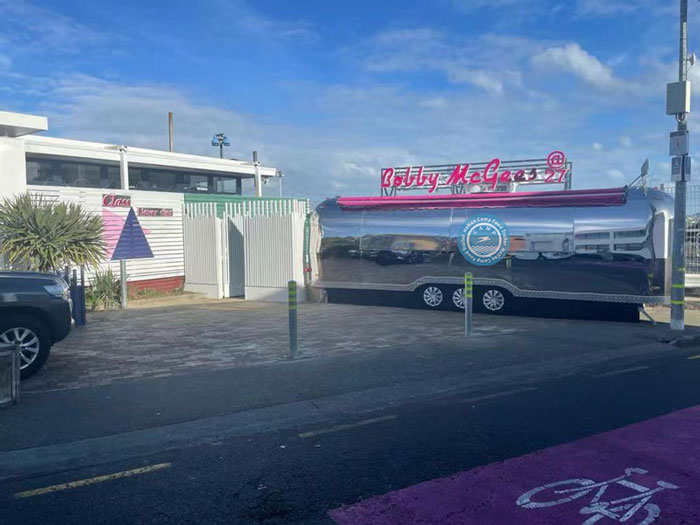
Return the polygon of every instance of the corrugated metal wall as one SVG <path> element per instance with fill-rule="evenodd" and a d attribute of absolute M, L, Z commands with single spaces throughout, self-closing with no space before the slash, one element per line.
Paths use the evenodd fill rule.
<path fill-rule="evenodd" d="M 185 272 L 184 261 L 182 210 L 184 199 L 183 194 L 150 191 L 94 189 L 88 188 L 56 187 L 29 185 L 27 190 L 33 195 L 41 195 L 44 199 L 78 203 L 88 211 L 102 216 L 105 223 L 105 236 L 108 246 L 108 255 L 112 251 L 130 208 L 103 207 L 102 202 L 103 196 L 108 194 L 129 195 L 135 212 L 138 208 L 163 208 L 172 210 L 172 216 L 138 216 L 138 220 L 145 234 L 154 256 L 152 259 L 139 259 L 129 260 L 127 264 L 128 281 L 136 281 L 183 276 Z M 104 269 L 109 266 L 118 276 L 119 270 L 119 261 L 103 263 L 99 268 Z M 89 281 L 91 274 L 89 270 L 86 275 Z"/>

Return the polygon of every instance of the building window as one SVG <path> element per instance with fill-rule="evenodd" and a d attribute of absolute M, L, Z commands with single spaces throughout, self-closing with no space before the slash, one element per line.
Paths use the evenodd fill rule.
<path fill-rule="evenodd" d="M 213 176 L 214 191 L 215 193 L 230 194 L 241 194 L 242 190 L 241 179 L 236 179 L 228 177 Z"/>
<path fill-rule="evenodd" d="M 65 186 L 96 188 L 107 188 L 118 189 L 120 185 L 120 173 L 119 166 L 114 164 L 105 164 L 89 162 L 27 156 L 26 164 L 27 178 L 27 183 L 32 185 Z"/>
<path fill-rule="evenodd" d="M 129 179 L 130 189 L 159 191 L 189 193 L 212 193 L 211 176 L 163 169 L 133 167 L 129 167 Z"/>
<path fill-rule="evenodd" d="M 35 185 L 117 189 L 121 188 L 120 167 L 118 163 L 103 163 L 54 157 L 26 156 L 27 184 Z M 219 193 L 240 194 L 241 185 L 236 178 L 208 175 L 164 168 L 154 168 L 129 165 L 129 189 L 185 193 Z"/>

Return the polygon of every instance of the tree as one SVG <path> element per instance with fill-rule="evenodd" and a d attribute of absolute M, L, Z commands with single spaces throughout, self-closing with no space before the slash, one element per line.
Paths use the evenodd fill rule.
<path fill-rule="evenodd" d="M 0 204 L 0 255 L 6 255 L 12 265 L 18 264 L 34 271 L 52 272 L 67 266 L 97 265 L 104 257 L 104 245 L 102 235 L 103 225 L 101 217 L 88 213 L 79 204 L 48 201 L 42 197 L 22 194 L 12 199 L 4 199 Z"/>

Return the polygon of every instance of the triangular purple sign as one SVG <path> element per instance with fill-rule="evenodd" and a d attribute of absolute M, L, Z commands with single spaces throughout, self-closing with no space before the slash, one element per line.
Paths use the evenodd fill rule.
<path fill-rule="evenodd" d="M 150 258 L 154 257 L 145 235 L 133 209 L 131 207 L 129 213 L 125 222 L 118 241 L 112 255 L 111 260 Z"/>

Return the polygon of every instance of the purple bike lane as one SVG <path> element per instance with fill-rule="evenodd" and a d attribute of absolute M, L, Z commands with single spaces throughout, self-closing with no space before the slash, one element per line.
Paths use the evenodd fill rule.
<path fill-rule="evenodd" d="M 700 405 L 639 423 L 519 457 L 415 485 L 330 511 L 329 516 L 341 525 L 377 525 L 436 524 L 453 525 L 522 524 L 526 525 L 627 523 L 631 525 L 664 524 L 700 524 Z"/>

